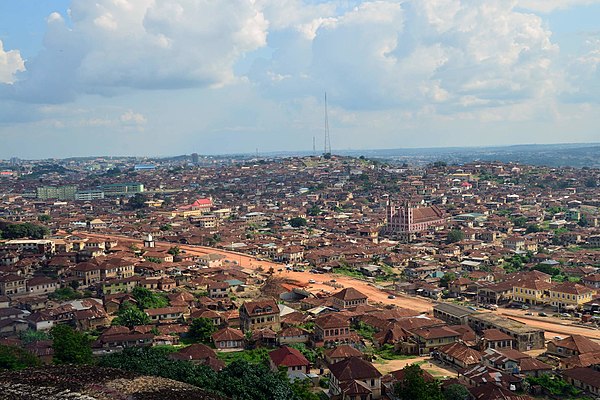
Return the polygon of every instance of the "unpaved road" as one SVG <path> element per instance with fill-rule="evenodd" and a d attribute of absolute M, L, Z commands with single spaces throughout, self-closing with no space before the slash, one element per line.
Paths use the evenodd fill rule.
<path fill-rule="evenodd" d="M 179 245 L 174 243 L 157 241 L 156 248 L 165 250 L 176 245 L 188 254 L 199 255 L 214 253 L 225 255 L 228 260 L 235 261 L 244 268 L 255 269 L 262 267 L 265 272 L 272 266 L 275 271 L 274 275 L 293 280 L 306 287 L 312 294 L 325 291 L 332 293 L 340 290 L 326 284 L 335 278 L 335 283 L 347 287 L 353 287 L 369 297 L 369 302 L 374 303 L 392 304 L 420 312 L 431 312 L 433 303 L 425 298 L 395 294 L 395 299 L 388 298 L 389 293 L 376 287 L 371 283 L 361 280 L 337 274 L 314 274 L 307 271 L 301 272 L 284 270 L 286 265 L 266 260 L 261 260 L 255 257 L 235 252 L 209 247 L 190 245 Z M 545 317 L 525 316 L 523 310 L 507 309 L 500 308 L 496 313 L 509 317 L 534 327 L 544 329 L 548 340 L 556 336 L 578 334 L 583 335 L 593 339 L 600 340 L 600 330 L 592 329 L 571 325 L 567 321 L 552 317 Z M 77 232 L 78 236 L 98 238 L 116 238 L 121 245 L 135 244 L 143 247 L 143 241 L 120 235 Z M 314 280 L 314 285 L 308 282 Z"/>

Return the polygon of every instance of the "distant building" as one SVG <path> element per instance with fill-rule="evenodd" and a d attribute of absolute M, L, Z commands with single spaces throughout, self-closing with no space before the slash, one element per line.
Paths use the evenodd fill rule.
<path fill-rule="evenodd" d="M 192 153 L 191 158 L 193 164 L 198 164 L 199 162 L 199 157 L 198 153 Z"/>
<path fill-rule="evenodd" d="M 44 200 L 52 199 L 65 200 L 75 200 L 75 195 L 77 191 L 77 185 L 64 185 L 55 187 L 53 186 L 44 186 L 36 188 L 36 195 L 37 199 Z"/>
<path fill-rule="evenodd" d="M 79 201 L 86 201 L 99 200 L 104 199 L 105 196 L 104 191 L 97 189 L 90 189 L 86 190 L 80 190 L 75 193 L 75 195 L 74 200 Z"/>
<path fill-rule="evenodd" d="M 134 166 L 134 170 L 138 171 L 139 170 L 152 170 L 156 169 L 156 166 L 152 164 L 138 164 Z"/>
<path fill-rule="evenodd" d="M 382 232 L 385 235 L 393 237 L 405 242 L 409 242 L 415 239 L 419 234 L 444 227 L 445 219 L 443 211 L 436 206 L 422 207 L 412 207 L 410 203 L 406 201 L 403 205 L 398 205 L 388 200 L 386 211 L 386 216 L 387 222 Z"/>
<path fill-rule="evenodd" d="M 145 191 L 143 183 L 133 183 L 125 183 L 109 184 L 101 186 L 100 189 L 104 192 L 105 196 L 117 196 L 131 194 L 142 193 Z"/>

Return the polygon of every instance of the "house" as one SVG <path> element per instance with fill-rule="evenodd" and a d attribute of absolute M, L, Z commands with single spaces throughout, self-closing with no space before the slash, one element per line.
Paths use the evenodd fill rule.
<path fill-rule="evenodd" d="M 562 339 L 554 339 L 547 343 L 547 353 L 553 355 L 560 357 L 567 357 L 576 356 L 588 353 L 595 353 L 600 352 L 600 344 L 582 335 L 573 335 Z"/>
<path fill-rule="evenodd" d="M 53 293 L 57 289 L 57 285 L 56 281 L 48 277 L 42 276 L 37 276 L 30 279 L 26 282 L 27 289 L 27 293 L 32 294 L 44 294 Z"/>
<path fill-rule="evenodd" d="M 492 328 L 483 330 L 480 340 L 480 348 L 483 350 L 490 348 L 493 349 L 503 349 L 507 348 L 511 349 L 515 347 L 515 339 L 511 336 L 499 330 L 499 329 Z"/>
<path fill-rule="evenodd" d="M 433 305 L 433 316 L 446 322 L 449 324 L 459 325 L 463 325 L 467 323 L 467 319 L 470 315 L 475 313 L 475 311 L 466 307 L 454 304 L 448 303 L 441 303 Z"/>
<path fill-rule="evenodd" d="M 352 287 L 346 288 L 336 293 L 331 296 L 334 306 L 340 310 L 368 304 L 368 297 Z"/>
<path fill-rule="evenodd" d="M 10 318 L 0 319 L 0 337 L 18 337 L 20 333 L 25 331 L 28 329 L 29 325 L 27 321 L 23 319 L 19 318 L 14 318 Z"/>
<path fill-rule="evenodd" d="M 533 397 L 512 391 L 504 387 L 491 382 L 487 382 L 480 385 L 481 386 L 472 387 L 468 389 L 471 395 L 474 400 L 533 400 Z"/>
<path fill-rule="evenodd" d="M 439 347 L 438 349 L 436 357 L 443 361 L 447 362 L 461 368 L 467 368 L 473 365 L 481 363 L 481 353 L 478 351 L 470 348 L 464 344 L 457 342 Z"/>
<path fill-rule="evenodd" d="M 27 290 L 26 287 L 26 280 L 24 277 L 14 274 L 8 274 L 0 275 L 0 295 L 4 295 L 9 296 L 14 295 L 25 294 Z"/>
<path fill-rule="evenodd" d="M 427 327 L 416 329 L 411 331 L 412 339 L 415 346 L 413 354 L 424 355 L 428 354 L 442 346 L 456 342 L 460 336 L 459 333 L 445 326 L 441 326 L 437 327 Z"/>
<path fill-rule="evenodd" d="M 553 283 L 540 280 L 527 279 L 518 281 L 513 284 L 513 300 L 527 304 L 538 305 L 543 305 L 548 301 L 549 291 L 554 285 Z"/>
<path fill-rule="evenodd" d="M 562 372 L 562 376 L 568 383 L 597 397 L 600 396 L 600 371 L 592 368 L 572 368 L 574 369 L 569 369 Z"/>
<path fill-rule="evenodd" d="M 213 299 L 218 298 L 224 298 L 228 296 L 229 283 L 224 281 L 218 282 L 210 282 L 207 286 L 208 296 Z"/>
<path fill-rule="evenodd" d="M 288 344 L 301 343 L 306 343 L 310 340 L 310 336 L 308 332 L 300 328 L 296 327 L 289 327 L 283 329 L 278 335 L 278 341 L 280 345 Z"/>
<path fill-rule="evenodd" d="M 351 357 L 364 357 L 363 353 L 354 347 L 350 345 L 343 344 L 326 351 L 324 354 L 326 363 L 329 365 L 333 364 Z"/>
<path fill-rule="evenodd" d="M 493 313 L 473 313 L 468 318 L 468 325 L 480 335 L 484 330 L 494 328 L 499 330 L 514 338 L 516 342 L 515 348 L 520 351 L 526 351 L 536 349 L 544 349 L 545 345 L 544 330 L 531 327 L 518 321 Z"/>
<path fill-rule="evenodd" d="M 164 307 L 163 308 L 147 309 L 145 312 L 153 323 L 158 323 L 162 324 L 165 323 L 173 323 L 181 321 L 184 318 L 183 315 L 186 311 L 183 307 Z"/>
<path fill-rule="evenodd" d="M 245 338 L 243 333 L 241 330 L 235 329 L 228 327 L 223 328 L 212 334 L 211 337 L 216 348 L 220 350 L 230 350 L 234 349 L 239 350 L 244 350 L 244 340 Z"/>
<path fill-rule="evenodd" d="M 581 278 L 583 284 L 589 287 L 594 287 L 592 288 L 600 289 L 600 274 L 598 273 L 592 273 L 594 274 L 587 275 Z"/>
<path fill-rule="evenodd" d="M 169 355 L 169 358 L 176 360 L 189 361 L 195 364 L 200 364 L 208 366 L 215 371 L 219 371 L 225 367 L 225 363 L 217 358 L 215 351 L 203 344 L 196 343 L 183 348 L 176 352 Z"/>
<path fill-rule="evenodd" d="M 271 298 L 271 299 L 258 300 L 245 302 L 240 308 L 239 315 L 241 327 L 244 332 L 267 328 L 278 332 L 281 328 L 279 308 L 275 300 Z"/>
<path fill-rule="evenodd" d="M 281 368 L 285 368 L 287 376 L 290 380 L 301 379 L 305 379 L 310 371 L 310 363 L 302 353 L 296 349 L 285 346 L 282 347 L 269 353 L 269 358 L 271 370 L 277 371 Z"/>
<path fill-rule="evenodd" d="M 362 399 L 369 400 L 382 399 L 381 380 L 382 374 L 369 362 L 359 357 L 351 357 L 329 366 L 331 376 L 329 384 L 329 399 L 350 400 Z"/>
<path fill-rule="evenodd" d="M 317 346 L 322 345 L 326 347 L 331 347 L 340 344 L 346 344 L 354 342 L 357 336 L 350 329 L 350 322 L 348 316 L 342 316 L 337 313 L 329 313 L 316 318 L 314 322 L 315 323 L 313 335 L 313 341 Z"/>
<path fill-rule="evenodd" d="M 560 308 L 573 309 L 578 309 L 582 307 L 584 303 L 586 303 L 592 300 L 595 293 L 593 289 L 574 282 L 563 282 L 551 288 L 549 300 L 553 306 Z"/>
<path fill-rule="evenodd" d="M 78 279 L 84 286 L 89 286 L 94 284 L 100 281 L 101 277 L 100 266 L 96 262 L 88 261 L 89 262 L 78 263 L 72 270 L 74 274 Z"/>

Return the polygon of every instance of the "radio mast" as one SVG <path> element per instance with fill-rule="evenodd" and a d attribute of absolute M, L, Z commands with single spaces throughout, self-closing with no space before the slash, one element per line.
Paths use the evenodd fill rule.
<path fill-rule="evenodd" d="M 331 146 L 330 139 L 329 124 L 328 120 L 327 101 L 327 95 L 325 91 L 325 130 L 324 135 L 325 133 L 324 144 L 324 155 L 331 155 Z"/>

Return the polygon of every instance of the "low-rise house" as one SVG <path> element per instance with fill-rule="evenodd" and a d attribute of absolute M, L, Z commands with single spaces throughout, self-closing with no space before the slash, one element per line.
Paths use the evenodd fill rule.
<path fill-rule="evenodd" d="M 569 369 L 562 372 L 562 376 L 568 383 L 597 397 L 600 396 L 600 371 L 592 368 L 572 368 L 574 369 Z"/>
<path fill-rule="evenodd" d="M 27 293 L 32 294 L 46 294 L 53 293 L 57 289 L 57 285 L 56 281 L 48 277 L 42 276 L 37 276 L 30 279 L 26 282 L 27 289 Z"/>
<path fill-rule="evenodd" d="M 306 357 L 296 349 L 284 346 L 269 353 L 270 366 L 273 371 L 277 371 L 281 368 L 285 368 L 287 376 L 290 380 L 301 379 L 305 379 L 310 371 L 310 364 Z"/>
<path fill-rule="evenodd" d="M 550 289 L 554 286 L 554 284 L 541 280 L 526 279 L 528 280 L 524 280 L 516 281 L 513 285 L 513 300 L 527 304 L 538 305 L 542 305 L 547 303 Z"/>
<path fill-rule="evenodd" d="M 326 351 L 325 351 L 324 355 L 326 363 L 329 365 L 333 364 L 351 357 L 363 357 L 364 355 L 363 353 L 354 347 L 349 345 L 343 344 Z"/>
<path fill-rule="evenodd" d="M 366 305 L 368 302 L 368 297 L 357 290 L 353 288 L 346 288 L 332 295 L 332 298 L 334 306 L 341 310 L 344 309 L 356 307 L 362 305 Z"/>
<path fill-rule="evenodd" d="M 228 296 L 229 283 L 224 281 L 218 282 L 210 282 L 207 286 L 208 296 L 213 299 L 218 298 L 224 298 Z"/>
<path fill-rule="evenodd" d="M 8 296 L 24 294 L 27 292 L 26 284 L 26 280 L 24 277 L 14 274 L 5 274 L 0 276 L 0 295 L 4 295 Z"/>
<path fill-rule="evenodd" d="M 415 346 L 408 351 L 412 354 L 425 355 L 445 345 L 456 342 L 460 336 L 459 333 L 445 326 L 438 327 L 428 327 L 411 330 L 412 341 Z"/>
<path fill-rule="evenodd" d="M 329 384 L 329 394 L 330 398 L 336 398 L 342 400 L 354 400 L 358 399 L 375 400 L 382 398 L 381 378 L 382 374 L 369 362 L 359 357 L 351 357 L 329 366 L 331 376 Z"/>
<path fill-rule="evenodd" d="M 225 363 L 217 358 L 216 352 L 209 347 L 203 344 L 194 344 L 183 348 L 176 352 L 169 355 L 169 358 L 176 360 L 189 361 L 196 364 L 206 365 L 215 371 L 219 371 L 225 367 Z"/>
<path fill-rule="evenodd" d="M 227 327 L 213 333 L 211 337 L 216 348 L 220 350 L 243 350 L 244 346 L 244 340 L 245 338 L 243 332 L 240 330 Z"/>
<path fill-rule="evenodd" d="M 567 357 L 576 356 L 588 353 L 600 352 L 600 344 L 582 335 L 573 335 L 568 337 L 560 339 L 554 339 L 547 343 L 547 353 L 553 355 L 560 357 Z"/>
<path fill-rule="evenodd" d="M 162 307 L 164 308 L 147 309 L 145 312 L 153 323 L 158 323 L 162 324 L 167 323 L 173 323 L 180 322 L 184 318 L 183 316 L 186 310 L 180 307 Z"/>
<path fill-rule="evenodd" d="M 483 350 L 490 348 L 493 349 L 511 349 L 515 347 L 515 339 L 511 336 L 499 330 L 499 329 L 492 328 L 483 330 L 480 340 L 480 348 Z"/>
<path fill-rule="evenodd" d="M 300 343 L 308 343 L 310 336 L 308 332 L 300 328 L 296 327 L 289 327 L 283 329 L 278 335 L 278 341 L 280 345 Z"/>
<path fill-rule="evenodd" d="M 437 351 L 437 356 L 441 360 L 449 363 L 461 368 L 467 368 L 473 365 L 481 363 L 481 354 L 479 351 L 472 349 L 462 343 L 456 342 L 440 347 Z"/>
<path fill-rule="evenodd" d="M 29 328 L 29 324 L 26 320 L 19 318 L 10 318 L 0 319 L 0 337 L 18 337 L 21 333 L 25 331 Z"/>

